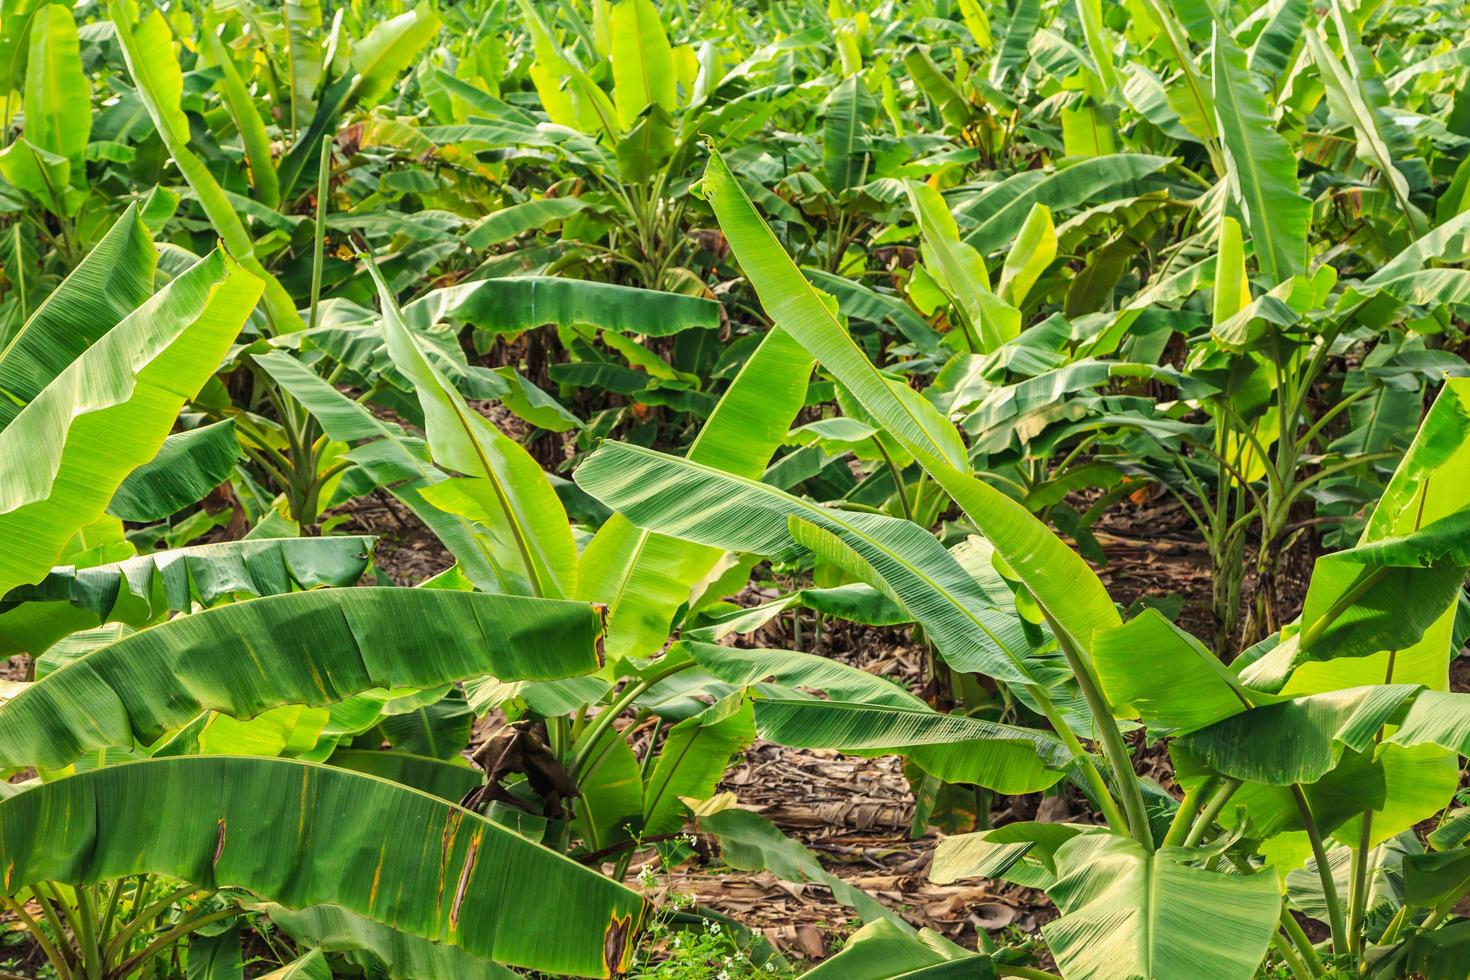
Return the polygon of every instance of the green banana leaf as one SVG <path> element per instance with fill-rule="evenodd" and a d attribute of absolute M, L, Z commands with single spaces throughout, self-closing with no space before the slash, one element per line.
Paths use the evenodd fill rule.
<path fill-rule="evenodd" d="M 644 789 L 642 834 L 649 835 L 669 833 L 683 826 L 686 810 L 682 798 L 705 799 L 714 793 L 733 757 L 754 743 L 756 732 L 751 704 L 742 691 L 718 701 L 707 709 L 674 725 L 669 731 Z"/>
<path fill-rule="evenodd" d="M 81 61 L 77 27 L 71 9 L 61 4 L 48 4 L 38 11 L 31 26 L 29 55 L 26 64 L 22 106 L 25 122 L 25 139 L 38 147 L 70 161 L 73 181 L 81 186 L 85 180 L 85 157 L 92 126 L 91 86 Z"/>
<path fill-rule="evenodd" d="M 1097 575 L 1023 506 L 970 474 L 964 444 L 951 424 L 906 385 L 894 385 L 881 375 L 839 323 L 830 300 L 810 286 L 757 212 L 719 154 L 712 150 L 705 178 L 707 196 L 734 253 L 775 323 L 792 334 L 933 477 L 966 513 L 1054 619 L 1085 649 L 1090 643 L 1094 629 L 1119 625 L 1118 613 Z"/>
<path fill-rule="evenodd" d="M 211 23 L 206 21 L 204 30 L 200 31 L 200 43 L 209 57 L 220 70 L 220 93 L 231 114 L 243 146 L 256 199 L 269 208 L 277 208 L 280 203 L 280 192 L 274 160 L 271 155 L 269 134 L 244 81 L 230 54 Z M 298 41 L 293 14 L 308 6 L 296 0 L 288 0 L 284 7 L 288 25 L 288 44 Z M 295 78 L 296 49 L 293 44 L 293 82 Z M 316 9 L 319 18 L 321 9 L 317 4 Z"/>
<path fill-rule="evenodd" d="M 464 236 L 464 243 L 472 249 L 482 249 L 511 240 L 528 231 L 544 228 L 584 209 L 587 203 L 578 197 L 548 197 L 532 199 L 497 210 L 480 219 Z M 413 304 L 403 312 L 407 320 L 414 315 L 411 311 Z M 499 280 L 484 280 L 487 284 Z"/>
<path fill-rule="evenodd" d="M 557 277 L 523 276 L 472 281 L 434 290 L 402 308 L 403 322 L 411 329 L 423 330 L 442 320 L 496 333 L 515 333 L 548 323 L 567 327 L 585 325 L 618 332 L 666 337 L 693 328 L 717 328 L 720 324 L 720 305 L 707 299 L 619 285 Z"/>
<path fill-rule="evenodd" d="M 1273 698 L 1248 688 L 1208 648 L 1153 609 L 1147 609 L 1123 626 L 1094 634 L 1093 659 L 1102 688 L 1118 717 L 1140 717 L 1150 729 L 1184 731 L 1199 728 Z"/>
<path fill-rule="evenodd" d="M 56 375 L 0 434 L 0 456 L 7 464 L 0 482 L 0 537 L 9 543 L 0 556 L 0 596 L 19 584 L 39 581 L 47 573 L 74 532 L 98 519 L 127 474 L 156 455 L 185 401 L 195 395 L 213 373 L 260 294 L 260 282 L 218 250 L 197 263 L 121 321 Z"/>
<path fill-rule="evenodd" d="M 973 328 L 979 331 L 980 349 L 976 353 L 990 353 L 1019 335 L 1021 324 L 1020 312 L 991 292 L 984 259 L 978 251 L 960 239 L 957 225 L 944 198 L 933 188 L 923 182 L 909 181 L 907 187 L 912 208 L 919 224 L 926 268 Z"/>
<path fill-rule="evenodd" d="M 689 600 L 691 589 L 707 576 L 719 560 L 721 548 L 684 541 L 640 528 L 620 515 L 612 516 L 584 549 L 580 565 L 578 597 L 605 603 L 609 609 L 607 647 L 611 658 L 646 655 L 663 643 L 677 610 Z M 795 341 L 783 331 L 771 330 L 744 365 L 689 448 L 687 459 L 739 476 L 759 478 L 805 400 L 812 361 Z"/>
<path fill-rule="evenodd" d="M 260 980 L 332 980 L 332 972 L 323 951 L 319 949 L 311 949 L 291 962 L 273 971 L 261 975 Z"/>
<path fill-rule="evenodd" d="M 464 575 L 474 586 L 488 592 L 508 592 L 506 577 L 488 557 L 485 546 L 472 522 L 463 516 L 451 514 L 429 504 L 420 492 L 426 487 L 449 478 L 408 445 L 402 428 L 381 420 L 283 351 L 253 355 L 255 362 L 315 417 L 330 438 L 347 443 L 367 441 L 347 454 L 379 485 L 387 489 L 429 527 L 455 558 Z"/>
<path fill-rule="evenodd" d="M 1363 753 L 1375 745 L 1379 730 L 1388 723 L 1397 727 L 1382 740 L 1387 745 L 1411 746 L 1432 745 L 1464 755 L 1470 754 L 1470 695 L 1428 690 L 1409 684 L 1379 684 L 1304 696 L 1246 711 L 1179 738 L 1174 742 L 1217 772 L 1251 782 L 1280 786 L 1316 782 L 1334 768 L 1345 752 Z"/>
<path fill-rule="evenodd" d="M 139 24 L 134 21 L 130 6 L 122 0 L 109 0 L 107 7 L 128 71 L 156 130 L 230 254 L 264 284 L 264 305 L 275 332 L 288 332 L 304 326 L 291 297 L 256 257 L 253 241 L 232 204 L 206 164 L 190 148 L 189 122 L 182 108 L 183 76 L 174 51 L 172 33 L 161 11 L 154 9 Z"/>
<path fill-rule="evenodd" d="M 281 594 L 297 589 L 354 585 L 367 567 L 374 539 L 362 535 L 310 538 L 245 539 L 175 549 L 85 568 L 60 567 L 52 570 L 39 584 L 14 588 L 0 600 L 0 612 L 22 602 L 65 602 L 94 614 L 100 622 L 119 621 L 140 627 L 164 612 L 188 612 L 194 603 L 209 607 L 225 600 Z"/>
<path fill-rule="evenodd" d="M 222 606 L 152 627 L 91 652 L 43 678 L 0 707 L 0 766 L 38 765 L 54 769 L 93 749 L 151 743 L 210 709 L 244 720 L 282 704 L 327 705 L 376 688 L 428 688 L 486 674 L 509 679 L 552 679 L 589 673 L 601 666 L 596 647 L 601 618 L 591 604 L 436 590 L 366 588 L 318 590 L 275 596 Z"/>
<path fill-rule="evenodd" d="M 1058 782 L 1072 759 L 1061 740 L 1049 732 L 1006 725 L 933 710 L 802 698 L 798 699 L 761 699 L 756 702 L 756 726 L 761 738 L 787 746 L 831 749 L 861 755 L 900 754 L 909 758 L 922 769 L 951 783 L 972 783 L 1006 794 L 1037 792 Z"/>
<path fill-rule="evenodd" d="M 1357 546 L 1344 558 L 1329 554 L 1316 561 L 1302 614 L 1300 631 L 1238 672 L 1250 686 L 1294 696 L 1389 681 L 1423 684 L 1434 689 L 1446 690 L 1455 607 L 1463 570 L 1442 560 L 1423 568 L 1399 564 L 1420 551 L 1417 543 L 1404 550 L 1397 542 L 1417 534 L 1437 535 L 1443 522 L 1470 506 L 1470 379 L 1452 377 L 1446 381 L 1371 514 Z M 1365 564 L 1353 556 L 1383 559 L 1385 563 Z M 1439 545 L 1433 545 L 1427 557 L 1438 558 Z"/>
<path fill-rule="evenodd" d="M 1213 93 L 1232 196 L 1240 207 L 1252 240 L 1257 263 L 1269 287 L 1306 270 L 1307 237 L 1311 221 L 1311 203 L 1298 192 L 1296 157 L 1284 138 L 1276 131 L 1274 117 L 1246 67 L 1246 57 L 1225 31 L 1217 26 L 1213 46 Z"/>
<path fill-rule="evenodd" d="M 1333 54 L 1319 29 L 1310 29 L 1304 32 L 1305 43 L 1325 89 L 1329 110 L 1333 119 L 1349 125 L 1355 134 L 1357 158 L 1372 165 L 1389 185 L 1411 229 L 1419 224 L 1410 212 L 1409 185 L 1404 175 L 1395 164 L 1390 144 L 1396 136 L 1402 141 L 1385 105 L 1376 104 L 1369 91 L 1370 81 L 1363 76 L 1365 68 L 1371 69 L 1371 56 L 1363 48 L 1354 28 L 1347 23 L 1340 5 L 1334 2 L 1330 19 L 1346 59 L 1346 65 Z M 1381 80 L 1372 79 L 1382 95 Z"/>
<path fill-rule="evenodd" d="M 470 765 L 463 757 L 448 760 L 398 751 L 383 751 L 360 749 L 342 749 L 335 752 L 326 760 L 328 764 L 376 776 L 416 789 L 452 803 L 460 802 L 473 790 L 484 784 L 484 772 Z"/>
<path fill-rule="evenodd" d="M 539 465 L 526 450 L 473 409 L 425 354 L 413 332 L 404 322 L 394 296 L 374 265 L 368 264 L 382 305 L 382 323 L 393 364 L 411 380 L 425 414 L 429 450 L 436 463 L 464 475 L 423 487 L 418 492 L 434 507 L 469 518 L 485 526 L 494 563 L 519 592 L 559 598 L 575 594 L 578 556 L 564 508 Z"/>
<path fill-rule="evenodd" d="M 1195 852 L 1168 846 L 1156 852 L 1129 838 L 1101 833 L 1079 835 L 1057 849 L 1058 881 L 1046 891 L 1063 915 L 1041 929 L 1060 970 L 1070 980 L 1110 980 L 1121 977 L 1146 977 L 1161 980 L 1191 980 L 1206 976 L 1223 980 L 1248 980 L 1255 975 L 1276 927 L 1282 906 L 1275 874 L 1235 875 L 1194 866 Z"/>
<path fill-rule="evenodd" d="M 333 904 L 410 935 L 459 948 L 472 956 L 557 974 L 606 977 L 625 968 L 647 906 L 642 896 L 473 813 L 391 782 L 328 766 L 289 760 L 240 757 L 180 757 L 110 767 L 35 786 L 0 802 L 0 860 L 9 870 L 6 892 L 41 880 L 87 883 L 144 872 L 163 874 L 205 887 L 234 886 L 291 909 Z M 155 819 L 159 811 L 172 815 L 165 824 Z"/>
<path fill-rule="evenodd" d="M 652 103 L 671 113 L 677 109 L 676 76 L 673 55 L 669 40 L 661 22 L 658 7 L 650 0 L 621 0 L 613 6 L 611 16 L 611 62 L 614 104 L 624 128 L 632 127 L 646 107 Z"/>
<path fill-rule="evenodd" d="M 4 429 L 41 391 L 92 344 L 152 296 L 157 252 L 135 204 L 129 206 L 103 237 L 39 307 L 0 352 L 0 430 Z"/>
<path fill-rule="evenodd" d="M 931 929 L 921 929 L 916 935 L 905 932 L 886 919 L 878 919 L 865 925 L 850 936 L 840 951 L 801 975 L 808 980 L 917 980 L 940 975 L 935 970 L 951 965 L 958 970 L 954 975 L 980 980 L 988 980 L 997 976 L 989 956 L 965 950 Z"/>
<path fill-rule="evenodd" d="M 985 255 L 1001 248 L 1016 236 L 1034 205 L 1041 203 L 1055 212 L 1104 199 L 1135 197 L 1145 189 L 1144 179 L 1169 165 L 1169 157 L 1124 153 L 1088 158 L 1067 167 L 1048 172 L 1028 171 L 1007 178 L 956 209 L 958 216 L 976 225 L 963 236 L 965 242 Z"/>
<path fill-rule="evenodd" d="M 240 454 L 232 418 L 220 422 L 170 435 L 154 458 L 133 472 L 119 487 L 108 506 L 108 513 L 123 520 L 143 523 L 161 520 L 201 500 L 228 478 Z"/>
<path fill-rule="evenodd" d="M 870 165 L 871 142 L 867 128 L 872 122 L 877 110 L 876 103 L 859 76 L 853 75 L 840 82 L 826 100 L 823 127 L 823 164 L 826 183 L 835 195 L 865 182 Z"/>
<path fill-rule="evenodd" d="M 979 585 L 932 535 L 910 522 L 872 514 L 847 512 L 818 506 L 766 485 L 633 445 L 606 442 L 574 472 L 576 483 L 636 525 L 665 534 L 753 554 L 778 555 L 792 549 L 790 519 L 837 537 L 918 620 L 949 662 L 958 669 L 979 671 L 1011 684 L 1035 683 L 1032 666 L 1027 663 L 1032 647 L 1016 614 L 995 608 Z"/>

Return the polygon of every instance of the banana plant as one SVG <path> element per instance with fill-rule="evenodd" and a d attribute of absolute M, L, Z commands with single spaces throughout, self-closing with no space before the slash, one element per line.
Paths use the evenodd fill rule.
<path fill-rule="evenodd" d="M 944 840 L 934 870 L 943 881 L 981 873 L 1043 883 L 1062 915 L 1042 931 L 1065 976 L 1252 976 L 1268 956 L 1298 976 L 1322 975 L 1324 960 L 1291 913 L 1292 907 L 1327 918 L 1333 955 L 1403 958 L 1424 929 L 1440 925 L 1457 890 L 1435 892 L 1416 878 L 1417 905 L 1380 929 L 1366 926 L 1370 874 L 1384 842 L 1452 803 L 1463 742 L 1458 729 L 1470 698 L 1445 692 L 1453 620 L 1468 558 L 1455 543 L 1468 503 L 1453 471 L 1464 445 L 1464 381 L 1449 381 L 1384 493 L 1357 547 L 1319 559 L 1303 617 L 1229 667 L 1152 610 L 1123 623 L 1095 576 L 1023 509 L 941 455 L 952 436 L 860 356 L 832 312 L 783 255 L 714 157 L 705 183 L 734 247 L 777 324 L 813 350 L 938 480 L 963 505 L 1016 585 L 1011 601 L 1036 605 L 1052 629 L 1052 665 L 1071 669 L 1100 759 L 1059 719 L 1053 732 L 979 731 L 963 765 L 945 768 L 964 719 L 910 710 L 880 725 L 893 710 L 831 700 L 800 705 L 780 696 L 755 699 L 756 729 L 774 741 L 861 751 L 899 750 L 943 773 L 1015 790 L 1069 774 L 1094 788 L 1106 825 L 1018 825 Z M 608 445 L 578 471 L 578 480 L 634 523 L 677 536 L 770 554 L 798 547 L 820 553 L 892 594 L 953 657 L 1048 704 L 1041 678 L 1046 659 L 1013 649 L 961 593 L 978 585 L 967 573 L 917 575 L 917 554 L 944 552 L 925 530 L 900 519 L 815 507 L 760 484 L 648 450 Z M 1137 722 L 1168 740 L 1185 799 L 1143 787 L 1117 725 Z M 1339 895 L 1330 849 L 1348 850 L 1348 894 Z M 1310 889 L 1286 887 L 1295 868 L 1319 881 L 1321 900 L 1307 900 Z M 931 726 L 949 729 L 941 750 L 925 743 Z M 830 720 L 858 712 L 867 720 L 836 725 Z"/>

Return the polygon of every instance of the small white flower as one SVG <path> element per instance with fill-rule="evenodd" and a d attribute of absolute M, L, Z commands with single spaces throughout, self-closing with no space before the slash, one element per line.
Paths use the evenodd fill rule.
<path fill-rule="evenodd" d="M 772 973 L 776 972 L 776 966 L 774 961 L 768 961 L 764 967 L 766 971 Z"/>
<path fill-rule="evenodd" d="M 729 972 L 722 970 L 717 976 L 717 980 L 730 980 Z"/>
<path fill-rule="evenodd" d="M 723 959 L 723 963 L 727 966 L 732 963 L 732 957 L 727 955 Z"/>
<path fill-rule="evenodd" d="M 674 948 L 680 948 L 682 945 L 682 937 L 677 935 L 672 939 L 672 944 Z"/>
<path fill-rule="evenodd" d="M 722 926 L 717 922 L 710 924 L 709 929 L 710 933 L 714 935 L 719 935 L 722 930 Z"/>

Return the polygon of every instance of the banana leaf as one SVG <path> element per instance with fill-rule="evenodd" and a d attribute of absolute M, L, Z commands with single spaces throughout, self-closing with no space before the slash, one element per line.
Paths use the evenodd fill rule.
<path fill-rule="evenodd" d="M 0 456 L 7 464 L 0 481 L 0 537 L 10 543 L 0 556 L 0 596 L 19 584 L 39 581 L 49 570 L 74 532 L 98 519 L 127 474 L 156 455 L 184 402 L 194 396 L 216 369 L 261 292 L 260 283 L 224 253 L 218 251 L 201 260 L 116 325 L 66 366 L 0 433 Z"/>
<path fill-rule="evenodd" d="M 473 956 L 557 974 L 606 977 L 625 969 L 645 913 L 645 900 L 636 893 L 467 810 L 383 780 L 328 766 L 290 760 L 237 757 L 180 757 L 109 767 L 36 786 L 0 802 L 0 859 L 11 872 L 5 888 L 12 894 L 30 882 L 53 880 L 82 884 L 150 871 L 206 887 L 234 886 L 291 909 L 333 904 L 412 936 L 453 946 Z M 155 819 L 159 811 L 172 815 L 165 824 Z"/>
<path fill-rule="evenodd" d="M 151 237 L 134 204 L 129 206 L 103 237 L 0 350 L 0 431 L 7 427 L 29 402 L 90 346 L 151 296 L 157 257 Z"/>
<path fill-rule="evenodd" d="M 437 590 L 367 588 L 314 590 L 235 603 L 171 620 L 97 649 L 40 680 L 0 707 L 0 765 L 58 767 L 93 749 L 152 742 L 209 709 L 243 720 L 284 704 L 327 705 L 376 688 L 428 688 L 486 674 L 509 679 L 550 679 L 588 674 L 599 667 L 600 616 L 590 604 Z"/>
<path fill-rule="evenodd" d="M 1228 980 L 1253 978 L 1276 929 L 1282 907 L 1275 874 L 1235 875 L 1194 866 L 1192 851 L 1170 846 L 1154 852 L 1131 839 L 1109 834 L 1083 834 L 1057 849 L 1058 881 L 1046 891 L 1063 915 L 1041 929 L 1063 975 L 1080 980 L 1108 980 L 1121 976 L 1182 980 L 1206 976 Z"/>

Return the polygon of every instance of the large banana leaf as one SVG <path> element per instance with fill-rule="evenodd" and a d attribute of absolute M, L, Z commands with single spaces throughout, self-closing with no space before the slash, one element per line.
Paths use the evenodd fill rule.
<path fill-rule="evenodd" d="M 1280 786 L 1315 782 L 1335 767 L 1345 751 L 1363 753 L 1374 745 L 1381 728 L 1388 723 L 1397 727 L 1383 741 L 1390 745 L 1414 746 L 1431 745 L 1470 756 L 1470 695 L 1428 690 L 1407 684 L 1380 684 L 1304 696 L 1236 715 L 1177 739 L 1175 743 L 1219 773 L 1251 782 Z"/>
<path fill-rule="evenodd" d="M 947 204 L 938 191 L 926 184 L 911 180 L 908 184 L 909 197 L 920 229 L 926 268 L 971 325 L 978 330 L 981 348 L 977 353 L 990 353 L 1020 333 L 1020 312 L 991 292 L 988 275 L 983 257 L 971 246 L 960 239 L 957 226 Z"/>
<path fill-rule="evenodd" d="M 0 596 L 19 584 L 40 581 L 74 533 L 99 518 L 127 473 L 156 455 L 185 400 L 193 397 L 215 370 L 260 294 L 261 284 L 223 252 L 216 251 L 190 268 L 80 354 L 25 406 L 0 436 L 0 457 L 6 464 L 0 479 L 0 538 L 8 542 L 0 557 Z"/>
<path fill-rule="evenodd" d="M 598 668 L 599 613 L 590 604 L 455 591 L 375 588 L 313 590 L 236 603 L 177 618 L 97 649 L 43 678 L 0 707 L 0 766 L 38 765 L 56 769 L 92 749 L 152 742 L 210 709 L 244 720 L 282 704 L 328 705 L 376 688 L 428 688 L 486 674 L 506 679 L 552 679 L 589 673 Z"/>
<path fill-rule="evenodd" d="M 492 962 L 469 955 L 458 946 L 426 940 L 334 905 L 317 905 L 299 909 L 290 909 L 274 903 L 261 903 L 260 907 L 279 928 L 298 942 L 330 952 L 365 952 L 383 966 L 390 980 L 513 980 L 520 975 Z"/>
<path fill-rule="evenodd" d="M 25 140 L 44 150 L 70 161 L 73 182 L 81 185 L 85 179 L 85 155 L 92 126 L 90 83 L 83 70 L 76 24 L 71 10 L 62 4 L 48 4 L 37 12 L 31 27 L 31 37 L 22 105 L 25 122 Z"/>
<path fill-rule="evenodd" d="M 614 515 L 600 528 L 581 556 L 578 596 L 605 603 L 609 609 L 607 648 L 609 656 L 647 655 L 663 642 L 678 607 L 689 601 L 691 589 L 713 569 L 721 554 L 720 548 L 680 540 L 637 527 L 621 515 Z M 772 329 L 744 365 L 689 448 L 688 459 L 743 477 L 759 478 L 805 400 L 812 360 L 786 332 Z"/>
<path fill-rule="evenodd" d="M 232 420 L 228 420 L 170 435 L 154 458 L 133 472 L 119 487 L 108 506 L 109 513 L 123 520 L 143 523 L 161 520 L 204 498 L 229 477 L 240 454 Z"/>
<path fill-rule="evenodd" d="M 605 330 L 665 337 L 692 328 L 717 328 L 720 324 L 720 304 L 706 299 L 612 284 L 557 277 L 525 276 L 479 280 L 433 290 L 402 308 L 403 321 L 412 329 L 424 329 L 443 320 L 498 333 L 514 333 L 545 324 L 564 326 L 591 325 Z"/>
<path fill-rule="evenodd" d="M 670 833 L 684 824 L 685 808 L 681 798 L 704 799 L 713 794 L 733 756 L 747 748 L 755 739 L 756 731 L 749 699 L 738 692 L 717 702 L 709 708 L 674 725 L 663 743 L 644 791 L 642 834 L 649 835 Z"/>
<path fill-rule="evenodd" d="M 921 710 L 929 706 L 893 682 L 849 665 L 822 656 L 775 649 L 752 649 L 724 647 L 702 642 L 679 641 L 671 647 L 668 656 L 677 656 L 687 652 L 707 671 L 727 683 L 742 687 L 755 686 L 758 692 L 764 694 L 774 690 L 782 697 L 797 697 L 801 689 L 820 690 L 834 700 L 893 706 Z M 760 683 L 769 677 L 774 685 Z"/>
<path fill-rule="evenodd" d="M 1004 725 L 956 714 L 878 704 L 864 704 L 803 698 L 799 699 L 761 699 L 756 705 L 756 727 L 762 738 L 787 746 L 830 749 L 864 755 L 900 754 L 911 758 L 920 768 L 948 782 L 977 784 L 1004 794 L 1033 793 L 1057 783 L 1072 758 L 1060 739 L 1049 732 Z"/>
<path fill-rule="evenodd" d="M 184 81 L 174 49 L 172 34 L 162 12 L 154 8 L 140 23 L 135 23 L 130 5 L 122 0 L 109 0 L 107 7 L 127 67 L 138 94 L 168 152 L 194 192 L 207 217 L 232 255 L 264 284 L 264 306 L 275 331 L 282 332 L 303 328 L 303 323 L 290 296 L 255 256 L 254 243 L 226 193 L 202 159 L 191 150 L 189 123 L 181 104 Z"/>
<path fill-rule="evenodd" d="M 256 105 L 229 52 L 210 22 L 206 22 L 199 36 L 202 47 L 220 71 L 220 91 L 238 130 L 250 171 L 250 179 L 257 199 L 267 207 L 276 208 L 280 202 L 279 185 L 274 161 L 271 156 L 269 135 Z M 283 6 L 287 21 L 287 43 L 299 41 L 293 16 L 309 6 L 297 0 L 290 0 Z M 293 43 L 292 56 L 294 81 L 298 49 Z M 320 4 L 313 4 L 318 20 L 320 16 Z M 297 102 L 293 97 L 292 110 L 294 115 Z"/>
<path fill-rule="evenodd" d="M 1185 730 L 1202 727 L 1246 709 L 1271 697 L 1246 688 L 1212 651 L 1151 608 L 1121 627 L 1096 633 L 1092 653 L 1100 683 L 1116 713 L 1123 717 L 1140 717 L 1150 729 Z"/>
<path fill-rule="evenodd" d="M 465 476 L 422 487 L 419 493 L 435 507 L 471 518 L 486 527 L 495 564 L 516 584 L 516 591 L 557 598 L 575 594 L 578 557 L 563 505 L 543 472 L 527 451 L 468 405 L 444 374 L 426 357 L 412 330 L 404 323 L 395 298 L 375 266 L 368 267 L 376 283 L 382 308 L 382 323 L 393 364 L 412 381 L 425 415 L 428 443 L 435 462 Z"/>
<path fill-rule="evenodd" d="M 1190 862 L 1198 856 L 1185 848 L 1165 847 L 1156 852 L 1127 837 L 1099 833 L 1078 835 L 1057 849 L 1058 881 L 1046 891 L 1063 915 L 1042 928 L 1061 973 L 1070 980 L 1117 980 L 1121 978 L 1155 978 L 1159 980 L 1195 980 L 1202 977 L 1250 980 L 1264 956 L 1282 909 L 1275 874 L 1238 875 L 1206 870 Z"/>
<path fill-rule="evenodd" d="M 829 189 L 838 194 L 864 182 L 867 175 L 871 142 L 867 129 L 876 113 L 876 103 L 859 76 L 853 75 L 838 84 L 826 101 L 823 128 L 824 175 Z"/>
<path fill-rule="evenodd" d="M 835 536 L 861 559 L 922 625 L 948 662 L 959 669 L 980 671 L 1008 683 L 1022 685 L 1036 682 L 1026 661 L 1031 648 L 1018 617 L 997 609 L 974 579 L 932 535 L 908 521 L 821 507 L 764 484 L 628 444 L 604 443 L 574 474 L 578 484 L 636 525 L 664 534 L 749 553 L 775 556 L 792 548 L 792 519 Z"/>
<path fill-rule="evenodd" d="M 324 72 L 322 52 L 312 35 L 321 28 L 323 11 L 319 0 L 287 0 L 281 7 L 285 29 L 284 34 L 290 68 L 286 79 L 289 90 L 289 129 L 292 134 L 298 133 L 307 123 L 313 98 Z M 276 177 L 272 166 L 272 181 Z"/>
<path fill-rule="evenodd" d="M 676 108 L 676 77 L 671 46 L 660 20 L 658 7 L 650 0 L 618 0 L 611 12 L 611 53 L 614 101 L 623 126 L 631 128 L 645 108 L 652 104 L 672 113 Z"/>
<path fill-rule="evenodd" d="M 0 431 L 10 424 L 24 407 L 84 351 L 152 295 L 157 253 L 136 206 L 131 204 L 92 250 L 37 309 L 0 352 Z"/>
<path fill-rule="evenodd" d="M 783 250 L 717 152 L 711 151 L 705 179 L 708 197 L 730 245 L 766 309 L 777 325 L 791 333 L 933 477 L 955 500 L 1056 621 L 1083 646 L 1089 645 L 1094 629 L 1119 625 L 1118 613 L 1097 575 L 1023 506 L 970 474 L 964 445 L 956 430 L 932 405 L 901 384 L 894 385 L 874 367 L 837 318 L 832 300 L 813 288 Z"/>
<path fill-rule="evenodd" d="M 1214 100 L 1233 198 L 1242 210 L 1261 272 L 1270 287 L 1305 270 L 1307 237 L 1311 220 L 1311 204 L 1298 190 L 1296 157 L 1284 138 L 1276 131 L 1274 118 L 1249 73 L 1245 56 L 1223 28 L 1216 26 L 1213 50 Z"/>
<path fill-rule="evenodd" d="M 166 611 L 188 612 L 196 602 L 206 607 L 227 599 L 275 595 L 298 589 L 353 585 L 366 569 L 374 539 L 365 535 L 309 538 L 254 539 L 221 542 L 175 549 L 84 568 L 58 567 L 35 586 L 21 586 L 0 597 L 0 612 L 22 602 L 65 602 L 94 614 L 101 621 L 121 621 L 140 626 Z"/>
<path fill-rule="evenodd" d="M 1109 199 L 1135 196 L 1143 191 L 1142 180 L 1170 163 L 1169 157 L 1140 154 L 1112 154 L 1082 160 L 1070 166 L 1050 172 L 1027 171 L 1011 176 L 957 209 L 957 214 L 977 225 L 963 237 L 967 244 L 986 254 L 1004 246 L 1016 236 L 1034 205 L 1041 204 L 1056 211 L 1096 202 L 1103 194 Z"/>
<path fill-rule="evenodd" d="M 1439 548 L 1421 549 L 1413 536 L 1436 534 L 1441 521 L 1450 520 L 1470 503 L 1470 379 L 1450 378 L 1440 391 L 1364 528 L 1358 547 L 1343 556 L 1329 555 L 1317 560 L 1303 610 L 1301 631 L 1240 671 L 1241 678 L 1251 686 L 1295 696 L 1393 680 L 1447 689 L 1456 596 L 1463 573 L 1457 566 L 1439 560 Z M 1423 569 L 1399 564 L 1415 556 L 1437 560 Z"/>
<path fill-rule="evenodd" d="M 0 801 L 0 860 L 8 869 L 7 892 L 44 879 L 86 884 L 147 871 L 208 887 L 233 886 L 292 909 L 332 904 L 419 938 L 454 946 L 476 957 L 557 974 L 605 977 L 625 969 L 645 913 L 643 897 L 470 811 L 387 781 L 328 766 L 289 760 L 215 756 L 170 758 L 110 767 L 47 783 Z"/>
<path fill-rule="evenodd" d="M 1354 28 L 1345 19 L 1340 3 L 1334 2 L 1331 20 L 1346 59 L 1346 65 L 1338 61 L 1317 29 L 1304 31 L 1307 48 L 1318 70 L 1333 119 L 1350 125 L 1357 139 L 1356 151 L 1359 158 L 1377 169 L 1390 186 L 1412 229 L 1418 224 L 1407 211 L 1410 207 L 1408 182 L 1394 162 L 1390 144 L 1391 135 L 1396 127 L 1385 106 L 1374 103 L 1367 89 L 1367 81 L 1363 76 L 1365 67 L 1371 67 L 1371 56 L 1363 48 Z"/>
<path fill-rule="evenodd" d="M 1315 782 L 1335 766 L 1345 749 L 1360 753 L 1373 744 L 1374 736 L 1421 689 L 1403 684 L 1369 686 L 1312 695 L 1262 707 L 1236 715 L 1179 738 L 1173 743 L 1187 750 L 1217 772 L 1243 780 L 1281 786 Z"/>
<path fill-rule="evenodd" d="M 390 90 L 400 74 L 411 64 L 422 48 L 438 34 L 442 22 L 429 4 L 421 4 L 415 8 L 376 22 L 368 33 L 352 45 L 348 71 L 324 88 L 320 95 L 308 126 L 297 134 L 291 149 L 279 162 L 278 179 L 282 196 L 289 199 L 302 176 L 311 177 L 318 162 L 323 136 L 336 129 L 340 115 L 356 101 L 371 104 Z"/>

